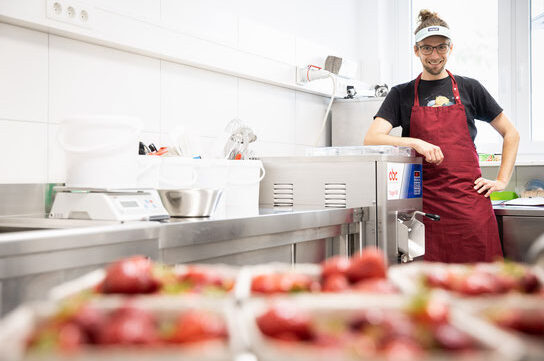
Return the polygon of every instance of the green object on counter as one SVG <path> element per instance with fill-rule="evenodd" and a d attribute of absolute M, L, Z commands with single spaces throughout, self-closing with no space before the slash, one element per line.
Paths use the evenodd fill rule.
<path fill-rule="evenodd" d="M 492 200 L 509 200 L 519 198 L 519 197 L 515 192 L 511 191 L 504 191 L 500 192 L 495 192 L 491 193 L 490 198 Z"/>

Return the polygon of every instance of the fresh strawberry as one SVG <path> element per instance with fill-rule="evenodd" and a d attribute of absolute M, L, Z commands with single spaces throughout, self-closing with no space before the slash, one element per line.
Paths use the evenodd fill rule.
<path fill-rule="evenodd" d="M 365 249 L 361 254 L 352 258 L 350 265 L 347 271 L 347 275 L 350 281 L 354 283 L 365 279 L 376 278 L 386 278 L 386 267 L 385 258 L 383 252 L 376 248 L 371 247 Z"/>
<path fill-rule="evenodd" d="M 103 284 L 103 293 L 110 293 L 133 294 L 146 293 L 153 293 L 160 287 L 159 282 L 153 277 L 151 261 L 142 256 L 136 256 L 118 261 L 108 267 Z"/>

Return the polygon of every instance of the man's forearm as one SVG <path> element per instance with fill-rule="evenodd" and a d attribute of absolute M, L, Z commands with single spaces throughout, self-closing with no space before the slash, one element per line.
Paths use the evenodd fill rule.
<path fill-rule="evenodd" d="M 519 134 L 516 130 L 510 133 L 505 135 L 503 142 L 501 163 L 497 177 L 497 180 L 504 182 L 506 186 L 510 180 L 514 167 L 518 149 L 519 143 Z"/>
<path fill-rule="evenodd" d="M 389 145 L 398 146 L 409 147 L 413 148 L 415 144 L 415 139 L 408 137 L 402 137 L 394 136 L 386 134 L 375 134 L 371 135 L 367 135 L 364 140 L 364 145 Z"/>

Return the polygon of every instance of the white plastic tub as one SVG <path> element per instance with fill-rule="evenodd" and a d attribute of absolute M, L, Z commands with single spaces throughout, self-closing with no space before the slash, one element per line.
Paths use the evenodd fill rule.
<path fill-rule="evenodd" d="M 260 160 L 229 160 L 229 174 L 224 196 L 226 203 L 226 210 L 229 217 L 241 217 L 258 215 L 260 181 L 265 177 L 265 170 Z"/>
<path fill-rule="evenodd" d="M 141 121 L 137 118 L 125 116 L 101 115 L 94 116 L 77 116 L 68 118 L 61 123 L 57 137 L 60 144 L 66 154 L 67 167 L 66 172 L 66 186 L 73 187 L 109 188 L 114 189 L 136 187 L 138 145 L 138 137 L 143 125 Z"/>
<path fill-rule="evenodd" d="M 158 189 L 169 189 L 188 188 L 194 186 L 197 180 L 197 173 L 195 168 L 193 159 L 181 157 L 162 157 L 162 161 L 160 167 L 159 182 Z"/>
<path fill-rule="evenodd" d="M 149 155 L 139 155 L 137 159 L 138 168 L 137 177 L 137 188 L 150 188 L 157 189 L 159 185 L 160 167 L 162 162 L 161 157 L 157 156 Z"/>

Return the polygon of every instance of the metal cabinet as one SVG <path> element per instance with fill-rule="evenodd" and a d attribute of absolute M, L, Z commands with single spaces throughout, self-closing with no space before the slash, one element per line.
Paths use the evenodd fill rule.
<path fill-rule="evenodd" d="M 503 250 L 505 258 L 516 261 L 528 261 L 527 257 L 527 253 L 532 245 L 540 236 L 544 234 L 544 207 L 527 207 L 519 206 L 519 207 L 500 205 L 495 205 L 494 210 L 497 217 Z"/>
<path fill-rule="evenodd" d="M 544 234 L 544 217 L 512 216 L 504 216 L 502 219 L 502 237 L 503 249 L 505 258 L 517 261 L 527 261 L 527 253 L 532 244 L 542 235 Z"/>

